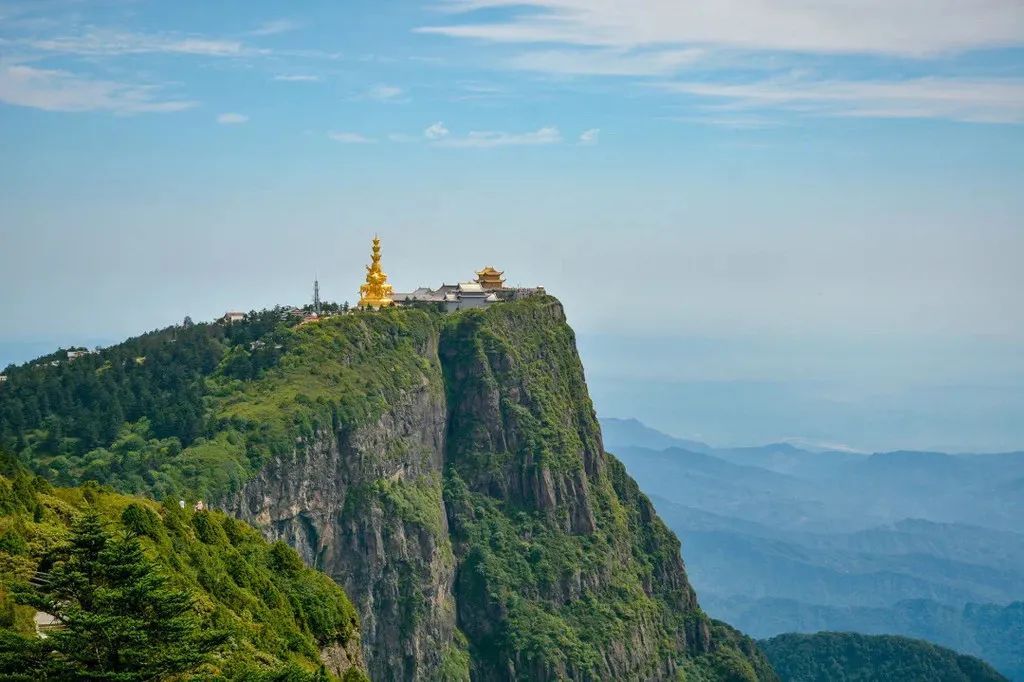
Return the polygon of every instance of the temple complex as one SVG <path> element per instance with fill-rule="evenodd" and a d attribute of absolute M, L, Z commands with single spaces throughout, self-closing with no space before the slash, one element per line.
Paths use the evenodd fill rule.
<path fill-rule="evenodd" d="M 360 288 L 359 307 L 380 308 L 393 305 L 392 292 L 392 287 L 387 281 L 387 276 L 381 267 L 381 253 L 380 240 L 376 235 L 373 239 L 371 258 L 371 264 L 366 267 L 367 272 L 364 284 Z"/>
<path fill-rule="evenodd" d="M 439 304 L 447 313 L 463 309 L 485 307 L 501 301 L 511 300 L 535 293 L 544 293 L 543 287 L 505 287 L 504 273 L 488 266 L 476 272 L 476 280 L 451 284 L 443 284 L 438 288 L 420 287 L 408 293 L 393 293 L 391 285 L 387 283 L 387 276 L 381 268 L 380 240 L 376 236 L 373 240 L 371 264 L 367 266 L 366 282 L 360 287 L 359 308 L 379 308 L 395 305 L 408 305 L 426 303 Z"/>

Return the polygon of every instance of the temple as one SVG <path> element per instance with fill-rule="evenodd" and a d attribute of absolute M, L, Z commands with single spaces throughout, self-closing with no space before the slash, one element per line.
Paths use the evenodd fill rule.
<path fill-rule="evenodd" d="M 477 276 L 476 281 L 484 290 L 500 290 L 504 288 L 504 283 L 503 272 L 500 272 L 490 266 L 488 266 L 480 271 L 475 272 Z"/>
<path fill-rule="evenodd" d="M 387 281 L 387 276 L 380 266 L 381 254 L 380 239 L 374 236 L 371 257 L 371 264 L 366 267 L 367 272 L 364 284 L 360 288 L 359 307 L 370 308 L 381 308 L 395 304 L 392 295 L 392 287 Z"/>
<path fill-rule="evenodd" d="M 443 284 L 437 289 L 422 287 L 407 293 L 394 293 L 393 298 L 397 305 L 410 305 L 420 303 L 433 303 L 441 305 L 446 312 L 453 312 L 461 309 L 486 307 L 497 302 L 512 300 L 535 293 L 544 293 L 543 287 L 524 288 L 520 287 L 506 287 L 502 272 L 488 266 L 477 272 L 475 281 L 468 281 L 455 284 Z"/>
<path fill-rule="evenodd" d="M 380 239 L 374 236 L 370 263 L 367 267 L 365 283 L 360 287 L 359 307 L 377 309 L 394 305 L 436 304 L 448 313 L 463 309 L 485 307 L 497 302 L 512 300 L 536 293 L 544 293 L 544 287 L 505 287 L 504 272 L 488 266 L 477 272 L 475 280 L 450 284 L 443 284 L 438 288 L 420 287 L 408 293 L 394 293 L 381 266 L 381 254 Z"/>

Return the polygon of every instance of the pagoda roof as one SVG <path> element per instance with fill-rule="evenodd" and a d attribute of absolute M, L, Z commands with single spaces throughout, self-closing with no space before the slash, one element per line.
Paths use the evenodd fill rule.
<path fill-rule="evenodd" d="M 487 266 L 481 270 L 476 272 L 477 276 L 490 275 L 496 275 L 500 276 L 503 275 L 503 271 L 499 271 L 490 266 Z"/>

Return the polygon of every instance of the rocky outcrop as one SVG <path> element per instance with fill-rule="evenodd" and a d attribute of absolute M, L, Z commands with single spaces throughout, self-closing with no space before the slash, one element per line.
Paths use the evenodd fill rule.
<path fill-rule="evenodd" d="M 749 640 L 717 628 L 699 609 L 680 555 L 679 545 L 618 461 L 605 453 L 572 333 L 557 299 L 541 296 L 433 319 L 433 333 L 418 341 L 418 380 L 356 384 L 376 405 L 385 397 L 386 407 L 361 420 L 341 418 L 298 439 L 289 453 L 274 457 L 239 491 L 224 502 L 228 510 L 261 526 L 269 537 L 285 539 L 308 562 L 340 582 L 361 613 L 363 652 L 372 678 L 378 680 L 605 680 L 667 680 L 683 673 L 705 678 L 772 679 L 773 675 Z M 396 345 L 391 334 L 359 343 Z"/>
<path fill-rule="evenodd" d="M 460 569 L 455 585 L 460 625 L 470 641 L 476 675 L 482 679 L 668 679 L 675 673 L 679 659 L 712 651 L 707 620 L 701 617 L 679 553 L 679 545 L 617 461 L 605 453 L 571 330 L 558 301 L 546 299 L 451 321 L 443 333 L 440 352 L 449 396 L 448 513 Z M 482 551 L 479 546 L 497 535 L 509 545 L 504 551 Z"/>
<path fill-rule="evenodd" d="M 340 424 L 336 430 L 319 429 L 313 438 L 298 441 L 291 452 L 270 462 L 238 493 L 225 502 L 228 511 L 261 527 L 270 539 L 283 539 L 296 548 L 307 563 L 327 573 L 343 586 L 360 611 L 363 645 L 370 676 L 376 680 L 426 679 L 442 665 L 445 652 L 453 646 L 455 611 L 451 589 L 455 569 L 441 492 L 446 423 L 445 397 L 429 373 L 438 371 L 435 347 L 424 349 L 426 371 L 420 387 L 395 396 L 387 410 L 371 423 L 358 425 Z"/>

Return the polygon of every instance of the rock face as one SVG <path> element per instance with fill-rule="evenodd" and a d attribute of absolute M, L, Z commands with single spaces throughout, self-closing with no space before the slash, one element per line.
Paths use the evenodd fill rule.
<path fill-rule="evenodd" d="M 455 610 L 451 588 L 455 569 L 441 492 L 446 426 L 445 396 L 426 375 L 420 387 L 401 393 L 374 423 L 355 427 L 343 423 L 335 430 L 318 430 L 313 438 L 300 440 L 289 455 L 269 462 L 227 505 L 227 510 L 260 526 L 269 538 L 286 540 L 309 564 L 325 572 L 342 585 L 360 610 L 365 656 L 373 680 L 419 680 L 442 667 L 444 654 L 452 647 L 455 625 Z M 439 372 L 435 343 L 422 350 L 427 371 Z"/>
<path fill-rule="evenodd" d="M 364 657 L 375 680 L 556 680 L 662 680 L 690 673 L 696 678 L 775 679 L 771 669 L 750 641 L 703 615 L 686 577 L 678 543 L 616 459 L 605 453 L 573 337 L 560 304 L 549 296 L 536 297 L 434 319 L 434 335 L 418 345 L 420 380 L 388 389 L 367 384 L 360 390 L 387 397 L 387 408 L 361 424 L 343 420 L 298 440 L 290 454 L 275 458 L 224 503 L 228 510 L 261 526 L 269 537 L 289 541 L 309 564 L 325 571 L 341 584 L 361 611 Z"/>

